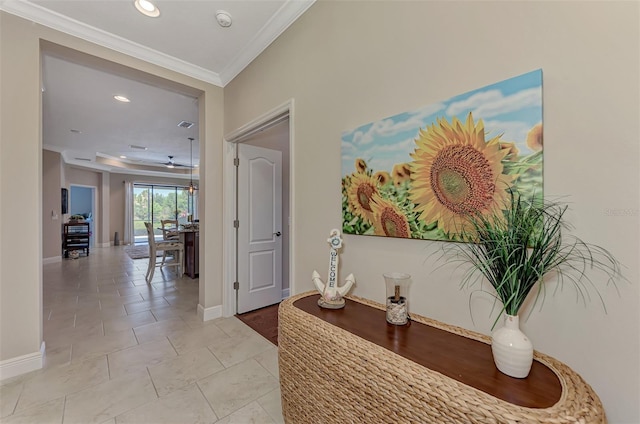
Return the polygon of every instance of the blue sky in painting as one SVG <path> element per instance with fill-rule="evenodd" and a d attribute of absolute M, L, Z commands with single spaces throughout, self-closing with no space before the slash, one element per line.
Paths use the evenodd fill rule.
<path fill-rule="evenodd" d="M 450 123 L 453 116 L 464 122 L 469 112 L 473 113 L 474 123 L 480 119 L 484 120 L 486 141 L 502 133 L 501 139 L 506 142 L 515 142 L 522 156 L 534 153 L 526 146 L 526 137 L 529 130 L 535 125 L 542 122 L 542 70 L 537 70 L 426 106 L 411 112 L 406 112 L 361 126 L 351 131 L 347 131 L 342 134 L 342 177 L 354 172 L 354 162 L 356 158 L 363 158 L 371 169 L 378 171 L 385 170 L 391 173 L 394 164 L 411 161 L 410 153 L 414 152 L 415 142 L 419 130 L 437 122 L 437 118 L 445 117 Z"/>

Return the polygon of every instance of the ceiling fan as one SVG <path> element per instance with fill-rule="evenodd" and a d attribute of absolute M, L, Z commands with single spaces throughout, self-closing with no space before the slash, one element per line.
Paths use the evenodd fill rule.
<path fill-rule="evenodd" d="M 167 167 L 168 168 L 183 167 L 192 168 L 190 167 L 192 166 L 178 163 L 177 164 L 174 160 L 174 156 L 169 155 L 168 158 L 169 158 L 168 162 L 160 163 L 163 165 Z"/>

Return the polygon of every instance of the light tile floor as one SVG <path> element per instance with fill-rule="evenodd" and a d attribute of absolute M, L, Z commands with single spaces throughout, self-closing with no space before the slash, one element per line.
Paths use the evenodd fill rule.
<path fill-rule="evenodd" d="M 147 284 L 144 279 L 148 259 L 131 260 L 121 246 L 92 250 L 90 256 L 43 266 L 43 311 L 46 352 L 44 369 L 1 382 L 0 388 L 0 422 L 8 424 L 21 423 L 98 423 L 118 424 L 207 423 L 282 423 L 276 347 L 234 317 L 202 322 L 197 318 L 198 281 L 187 277 L 177 278 L 174 269 L 156 270 L 152 284 Z"/>

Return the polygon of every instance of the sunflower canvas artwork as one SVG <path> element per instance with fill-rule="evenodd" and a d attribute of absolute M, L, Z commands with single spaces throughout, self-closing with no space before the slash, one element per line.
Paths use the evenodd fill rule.
<path fill-rule="evenodd" d="M 532 201 L 541 201 L 543 194 L 542 89 L 542 70 L 537 70 L 439 102 L 364 125 L 342 134 L 342 205 L 343 233 L 351 234 L 452 241 L 459 240 L 459 234 L 469 230 L 467 216 L 481 214 L 493 217 L 508 205 L 510 193 L 515 191 Z"/>

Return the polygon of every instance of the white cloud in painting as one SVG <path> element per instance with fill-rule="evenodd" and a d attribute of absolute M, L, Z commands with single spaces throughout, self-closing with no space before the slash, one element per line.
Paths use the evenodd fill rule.
<path fill-rule="evenodd" d="M 490 90 L 477 93 L 463 100 L 451 103 L 446 112 L 448 116 L 456 116 L 469 110 L 474 110 L 483 105 L 490 102 L 493 103 L 498 102 L 504 98 L 502 94 L 499 90 Z"/>
<path fill-rule="evenodd" d="M 357 131 L 353 133 L 352 142 L 357 145 L 365 145 L 370 143 L 373 142 L 373 136 L 371 132 L 371 131 L 366 132 L 366 133 L 361 131 Z"/>
<path fill-rule="evenodd" d="M 355 154 L 357 150 L 355 146 L 350 142 L 346 141 L 343 140 L 341 146 L 341 151 L 343 155 L 348 154 Z"/>
<path fill-rule="evenodd" d="M 501 140 L 505 142 L 515 142 L 521 153 L 526 154 L 532 153 L 526 144 L 526 138 L 528 133 L 531 129 L 530 125 L 524 122 L 518 121 L 509 121 L 489 120 L 484 122 L 485 128 L 485 138 L 487 141 L 503 133 Z"/>
<path fill-rule="evenodd" d="M 456 116 L 469 110 L 473 113 L 474 117 L 480 117 L 484 119 L 519 110 L 524 108 L 541 106 L 542 102 L 542 95 L 540 87 L 522 90 L 506 97 L 498 90 L 491 90 L 477 93 L 462 101 L 452 103 L 446 111 L 449 116 Z"/>
<path fill-rule="evenodd" d="M 435 104 L 428 105 L 416 110 L 408 113 L 413 116 L 410 118 L 414 120 L 418 120 L 421 122 L 419 126 L 422 127 L 427 123 L 425 119 L 445 108 L 445 105 L 442 103 L 433 103 Z"/>
<path fill-rule="evenodd" d="M 363 153 L 362 158 L 369 161 L 368 166 L 375 171 L 384 171 L 391 172 L 395 164 L 408 162 L 411 161 L 410 154 L 414 150 L 415 142 L 413 138 L 409 138 L 401 142 L 387 145 L 374 145 Z"/>
<path fill-rule="evenodd" d="M 418 129 L 425 127 L 428 122 L 424 120 L 445 107 L 443 103 L 437 103 L 429 105 L 408 113 L 409 117 L 399 122 L 396 117 L 384 119 L 374 122 L 370 127 L 367 132 L 357 131 L 353 132 L 353 136 L 349 137 L 349 133 L 343 133 L 343 140 L 350 138 L 355 145 L 364 145 L 372 143 L 378 137 L 391 137 L 397 134 L 407 131 L 414 131 L 417 133 Z"/>

